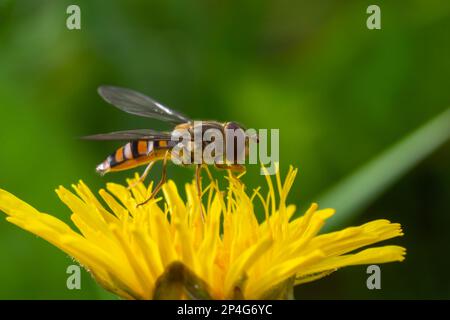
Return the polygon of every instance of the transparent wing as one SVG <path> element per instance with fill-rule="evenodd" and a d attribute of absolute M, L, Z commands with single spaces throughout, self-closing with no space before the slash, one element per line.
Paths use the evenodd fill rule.
<path fill-rule="evenodd" d="M 171 132 L 162 132 L 150 129 L 137 129 L 135 130 L 130 130 L 114 132 L 102 134 L 98 134 L 87 136 L 81 137 L 81 139 L 88 140 L 124 140 L 128 141 L 135 140 L 171 140 Z"/>
<path fill-rule="evenodd" d="M 174 111 L 154 100 L 153 99 L 133 90 L 111 86 L 99 86 L 98 91 L 99 95 L 106 101 L 123 111 L 132 114 L 140 116 L 152 118 L 173 123 L 183 123 L 188 122 L 191 120 L 178 112 Z"/>

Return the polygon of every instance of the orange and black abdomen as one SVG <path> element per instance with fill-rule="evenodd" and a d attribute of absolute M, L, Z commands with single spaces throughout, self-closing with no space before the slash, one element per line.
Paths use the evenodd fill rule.
<path fill-rule="evenodd" d="M 109 156 L 105 161 L 98 165 L 96 170 L 101 174 L 104 174 L 110 171 L 119 171 L 129 169 L 157 160 L 161 153 L 157 151 L 168 149 L 170 141 L 161 141 L 139 140 L 132 141 L 121 147 Z"/>

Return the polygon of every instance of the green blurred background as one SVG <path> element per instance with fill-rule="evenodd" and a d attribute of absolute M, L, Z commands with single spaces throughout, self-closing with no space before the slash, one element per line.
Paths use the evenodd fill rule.
<path fill-rule="evenodd" d="M 77 137 L 88 134 L 135 128 L 167 128 L 162 123 L 125 114 L 102 102 L 95 89 L 102 84 L 120 85 L 143 92 L 194 118 L 238 121 L 254 128 L 279 128 L 282 172 L 291 164 L 299 168 L 299 176 L 289 199 L 302 210 L 313 200 L 330 207 L 334 204 L 319 199 L 337 199 L 344 204 L 329 228 L 362 223 L 377 218 L 386 218 L 403 224 L 406 236 L 388 242 L 402 245 L 408 248 L 407 261 L 382 266 L 382 289 L 371 291 L 366 288 L 366 266 L 342 269 L 325 279 L 297 288 L 296 298 L 365 299 L 396 298 L 450 298 L 449 215 L 450 148 L 448 142 L 429 149 L 423 159 L 406 163 L 436 139 L 432 136 L 389 158 L 370 176 L 363 175 L 367 164 L 400 141 L 407 141 L 410 134 L 450 107 L 450 2 L 446 1 L 265 1 L 162 1 L 40 0 L 16 1 L 0 0 L 0 186 L 40 209 L 68 221 L 69 210 L 61 204 L 53 191 L 60 184 L 67 186 L 81 178 L 95 190 L 108 181 L 123 182 L 132 172 L 113 174 L 103 178 L 96 175 L 93 168 L 120 144 L 79 141 Z M 97 286 L 87 273 L 83 273 L 82 290 L 66 290 L 66 268 L 73 261 L 54 247 L 2 219 L 0 223 L 0 298 L 5 299 L 100 299 L 112 297 Z M 66 30 L 66 9 L 71 3 L 81 6 L 82 30 Z M 382 30 L 368 30 L 366 9 L 371 3 L 381 6 Z M 170 166 L 169 175 L 180 183 L 190 181 L 193 170 Z M 259 167 L 252 166 L 244 179 L 249 186 L 264 185 L 264 179 L 258 175 Z M 354 193 L 335 186 L 356 172 L 361 173 L 364 179 L 355 178 Z M 358 202 L 359 191 L 370 193 L 366 200 Z M 444 120 L 444 134 L 449 126 Z"/>

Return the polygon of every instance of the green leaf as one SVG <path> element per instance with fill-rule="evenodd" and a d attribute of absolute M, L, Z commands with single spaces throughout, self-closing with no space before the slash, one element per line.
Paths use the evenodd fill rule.
<path fill-rule="evenodd" d="M 244 293 L 244 288 L 246 284 L 248 278 L 247 274 L 243 274 L 239 280 L 237 281 L 236 282 L 233 287 L 233 294 L 231 298 L 231 300 L 245 300 Z"/>
<path fill-rule="evenodd" d="M 158 300 L 177 300 L 185 298 L 192 300 L 208 300 L 212 299 L 208 291 L 208 286 L 203 280 L 199 278 L 181 262 L 173 262 L 168 266 L 164 272 L 158 279 L 155 285 L 153 299 Z"/>
<path fill-rule="evenodd" d="M 337 212 L 332 221 L 333 227 L 340 226 L 352 218 L 359 212 L 379 196 L 385 190 L 404 175 L 418 163 L 425 158 L 449 139 L 450 135 L 450 109 L 448 109 L 441 114 L 401 140 L 355 172 L 334 186 L 318 198 L 321 207 L 330 207 L 335 208 Z"/>
<path fill-rule="evenodd" d="M 292 277 L 288 279 L 275 286 L 263 294 L 261 298 L 259 299 L 266 300 L 294 300 L 294 289 L 295 277 Z"/>

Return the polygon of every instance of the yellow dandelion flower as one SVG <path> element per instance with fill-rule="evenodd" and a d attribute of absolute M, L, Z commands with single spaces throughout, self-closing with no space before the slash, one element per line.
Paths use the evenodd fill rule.
<path fill-rule="evenodd" d="M 364 264 L 376 264 L 404 260 L 405 249 L 398 246 L 384 246 L 355 251 L 371 244 L 402 235 L 401 225 L 385 220 L 376 220 L 359 226 L 325 234 L 318 234 L 326 220 L 334 214 L 334 209 L 320 209 L 313 203 L 303 216 L 294 219 L 295 206 L 286 204 L 286 199 L 294 181 L 297 171 L 291 167 L 284 182 L 277 173 L 275 185 L 267 175 L 268 195 L 263 197 L 257 188 L 249 196 L 243 183 L 230 175 L 226 192 L 220 190 L 217 181 L 212 181 L 203 193 L 206 203 L 204 207 L 205 219 L 201 217 L 200 205 L 194 184 L 186 184 L 187 201 L 182 199 L 173 180 L 168 182 L 163 187 L 164 199 L 161 206 L 157 198 L 144 206 L 136 206 L 151 194 L 151 184 L 148 188 L 141 183 L 135 184 L 129 191 L 125 186 L 111 183 L 99 193 L 107 207 L 103 205 L 82 181 L 73 186 L 75 194 L 61 186 L 56 191 L 59 197 L 72 211 L 71 219 L 79 231 L 74 231 L 67 224 L 48 214 L 40 212 L 11 194 L 0 189 L 0 209 L 8 215 L 8 221 L 48 241 L 74 258 L 89 271 L 98 283 L 106 289 L 125 299 L 281 299 L 292 298 L 293 286 L 321 278 L 345 266 Z M 255 201 L 261 201 L 265 216 L 263 223 L 258 221 L 254 211 Z M 132 185 L 137 178 L 127 182 Z"/>

